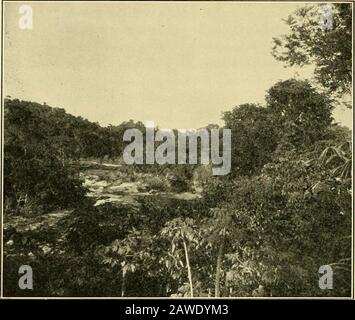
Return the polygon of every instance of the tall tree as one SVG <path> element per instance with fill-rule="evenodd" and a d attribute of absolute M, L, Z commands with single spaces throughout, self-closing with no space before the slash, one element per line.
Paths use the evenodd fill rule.
<path fill-rule="evenodd" d="M 333 107 L 331 101 L 326 94 L 320 93 L 307 81 L 292 79 L 281 81 L 272 86 L 268 91 L 266 98 L 267 104 L 267 108 L 272 114 L 273 122 L 278 132 L 279 138 L 283 142 L 290 143 L 295 146 L 308 145 L 324 138 L 328 127 L 332 121 L 332 111 Z"/>
<path fill-rule="evenodd" d="M 352 77 L 352 11 L 350 3 L 336 3 L 334 4 L 310 5 L 304 6 L 298 9 L 285 20 L 290 30 L 289 33 L 273 39 L 274 45 L 272 51 L 273 56 L 278 60 L 285 62 L 289 66 L 297 65 L 302 66 L 309 64 L 315 64 L 315 78 L 321 85 L 332 93 L 343 94 L 350 93 L 351 89 Z"/>
<path fill-rule="evenodd" d="M 234 174 L 245 175 L 252 175 L 258 172 L 262 167 L 266 163 L 271 159 L 270 157 L 276 146 L 276 142 L 277 137 L 274 126 L 272 122 L 267 109 L 255 104 L 244 104 L 234 108 L 230 111 L 224 113 L 223 118 L 226 127 L 232 129 L 232 168 Z"/>

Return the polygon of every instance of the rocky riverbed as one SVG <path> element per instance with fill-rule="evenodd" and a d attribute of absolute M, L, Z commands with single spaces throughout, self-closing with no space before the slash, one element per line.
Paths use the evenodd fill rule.
<path fill-rule="evenodd" d="M 103 164 L 102 165 L 96 164 L 94 168 L 86 168 L 81 171 L 81 176 L 84 186 L 88 191 L 87 196 L 96 199 L 95 205 L 101 205 L 105 203 L 123 203 L 132 204 L 136 202 L 139 197 L 146 196 L 155 196 L 186 200 L 193 200 L 201 197 L 202 189 L 197 186 L 193 186 L 192 190 L 188 192 L 178 192 L 174 191 L 170 184 L 168 176 L 160 176 L 149 173 L 144 173 L 136 172 L 129 174 L 123 173 L 120 167 L 111 166 Z"/>

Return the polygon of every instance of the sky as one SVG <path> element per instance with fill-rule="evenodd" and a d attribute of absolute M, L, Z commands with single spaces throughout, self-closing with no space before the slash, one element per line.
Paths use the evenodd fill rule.
<path fill-rule="evenodd" d="M 4 94 L 12 97 L 41 103 L 46 102 L 49 106 L 64 108 L 67 112 L 104 125 L 117 125 L 126 120 L 152 121 L 161 128 L 198 128 L 211 123 L 222 124 L 221 118 L 222 112 L 230 110 L 235 106 L 244 103 L 263 103 L 266 92 L 277 81 L 292 77 L 307 78 L 312 76 L 311 68 L 286 68 L 271 56 L 272 38 L 289 31 L 283 20 L 301 4 L 285 3 L 148 2 L 144 3 L 130 2 L 77 2 L 45 3 L 27 2 L 33 9 L 33 30 L 21 30 L 18 23 L 20 2 L 4 2 Z M 334 114 L 335 120 L 349 127 L 353 126 L 351 109 L 337 108 Z"/>

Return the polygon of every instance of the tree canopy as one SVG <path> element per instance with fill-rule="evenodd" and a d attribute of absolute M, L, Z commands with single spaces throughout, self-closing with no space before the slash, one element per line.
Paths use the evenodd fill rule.
<path fill-rule="evenodd" d="M 350 3 L 335 3 L 333 4 L 321 4 L 302 6 L 287 18 L 285 21 L 289 28 L 289 33 L 273 38 L 273 44 L 272 54 L 276 59 L 284 62 L 290 66 L 296 65 L 303 66 L 307 64 L 314 64 L 314 71 L 316 80 L 331 93 L 344 94 L 351 92 L 352 80 L 352 8 Z"/>

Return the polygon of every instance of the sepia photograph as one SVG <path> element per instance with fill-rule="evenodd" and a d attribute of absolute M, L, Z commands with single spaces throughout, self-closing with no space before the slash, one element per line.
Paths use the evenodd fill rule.
<path fill-rule="evenodd" d="M 1 180 L 1 298 L 61 299 L 111 298 L 188 299 L 194 298 L 217 299 L 353 299 L 354 260 L 352 188 L 353 104 L 353 2 L 346 1 L 2 1 Z M 134 304 L 127 314 L 149 314 L 155 317 L 161 310 L 139 309 Z M 216 308 L 204 305 L 204 314 L 224 314 L 223 304 Z"/>

